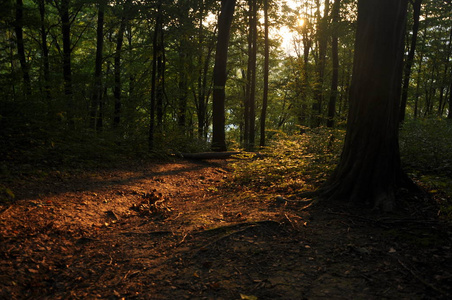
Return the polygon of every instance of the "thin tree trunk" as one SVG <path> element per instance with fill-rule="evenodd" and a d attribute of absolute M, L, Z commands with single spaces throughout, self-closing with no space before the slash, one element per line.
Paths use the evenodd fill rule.
<path fill-rule="evenodd" d="M 255 109 L 256 105 L 255 101 L 256 81 L 256 66 L 257 44 L 257 5 L 256 0 L 252 0 L 252 10 L 251 23 L 252 39 L 251 62 L 251 70 L 250 87 L 249 110 L 249 128 L 248 151 L 254 151 L 255 141 Z"/>
<path fill-rule="evenodd" d="M 204 104 L 205 102 L 205 92 L 203 89 L 203 81 L 202 83 L 203 73 L 204 49 L 204 35 L 203 31 L 204 5 L 204 0 L 200 0 L 200 10 L 198 34 L 198 52 L 199 50 L 198 59 L 198 67 L 197 90 L 198 95 L 195 98 L 198 126 L 197 131 L 198 129 L 198 138 L 201 139 L 204 137 L 204 127 L 206 114 L 205 113 L 206 109 Z"/>
<path fill-rule="evenodd" d="M 317 81 L 314 86 L 314 102 L 312 106 L 312 119 L 311 126 L 316 127 L 320 126 L 322 122 L 323 106 L 323 90 L 325 67 L 325 61 L 327 46 L 328 39 L 327 30 L 328 20 L 329 0 L 324 1 L 324 12 L 323 17 L 320 18 L 320 11 L 319 14 L 319 25 L 317 29 L 318 50 L 317 73 Z M 320 10 L 320 3 L 321 2 L 317 1 L 318 10 Z"/>
<path fill-rule="evenodd" d="M 335 115 L 338 90 L 339 63 L 338 52 L 338 32 L 339 18 L 340 0 L 335 0 L 333 5 L 332 18 L 332 60 L 333 68 L 332 72 L 331 93 L 328 105 L 328 110 L 327 127 L 333 127 Z"/>
<path fill-rule="evenodd" d="M 450 119 L 452 119 L 452 80 L 451 78 L 450 80 L 449 93 L 449 97 L 448 102 L 449 106 L 447 118 Z M 452 78 L 452 76 L 450 77 Z"/>
<path fill-rule="evenodd" d="M 246 82 L 245 88 L 244 107 L 244 133 L 243 137 L 244 145 L 245 149 L 249 150 L 250 126 L 250 108 L 251 88 L 252 66 L 251 67 L 252 59 L 252 38 L 253 40 L 252 33 L 252 6 L 251 1 L 253 0 L 248 0 L 248 30 L 247 41 L 248 45 L 247 49 L 248 61 L 247 59 Z"/>
<path fill-rule="evenodd" d="M 125 27 L 126 27 L 127 19 L 125 15 L 126 12 L 124 7 L 123 14 L 121 21 L 120 26 L 117 37 L 115 54 L 114 55 L 114 97 L 115 101 L 114 106 L 114 112 L 113 127 L 116 128 L 119 126 L 121 118 L 121 105 L 122 107 L 121 98 L 121 92 L 122 88 L 121 81 L 121 58 Z"/>
<path fill-rule="evenodd" d="M 448 101 L 447 98 L 452 92 L 450 88 L 450 85 L 452 81 L 452 71 L 451 73 L 452 68 L 448 68 L 450 67 L 450 61 L 452 53 L 452 27 L 451 27 L 449 35 L 449 41 L 447 53 L 447 56 L 445 60 L 444 69 L 444 74 L 442 82 L 441 92 L 441 96 L 443 95 L 443 91 L 446 90 L 445 98 L 443 103 L 440 108 L 440 115 L 442 118 L 444 111 L 445 107 Z M 449 110 L 448 117 L 450 114 L 450 108 Z"/>
<path fill-rule="evenodd" d="M 64 93 L 66 98 L 67 110 L 67 116 L 69 128 L 75 128 L 75 122 L 74 118 L 75 112 L 75 107 L 73 99 L 72 75 L 71 60 L 72 49 L 71 44 L 71 38 L 70 34 L 71 26 L 69 11 L 70 0 L 61 0 L 60 14 L 62 25 L 63 53 L 63 71 L 64 89 Z"/>
<path fill-rule="evenodd" d="M 182 134 L 186 134 L 186 127 L 187 101 L 188 95 L 187 70 L 188 56 L 187 57 L 188 46 L 188 42 L 184 32 L 179 38 L 179 81 L 178 83 L 179 93 L 177 109 L 177 122 L 179 129 Z"/>
<path fill-rule="evenodd" d="M 16 0 L 16 12 L 15 29 L 18 55 L 21 67 L 24 85 L 24 93 L 27 97 L 31 95 L 31 81 L 29 73 L 29 67 L 26 59 L 25 52 L 24 40 L 23 35 L 23 4 L 22 0 Z"/>
<path fill-rule="evenodd" d="M 268 2 L 270 0 L 264 0 L 264 40 L 265 38 L 264 45 L 264 77 L 263 98 L 260 123 L 260 147 L 264 147 L 266 140 L 266 118 L 268 102 L 268 93 L 269 61 L 269 30 L 268 9 L 269 11 Z"/>
<path fill-rule="evenodd" d="M 198 58 L 198 65 L 199 71 L 198 75 L 197 90 L 198 95 L 195 97 L 196 103 L 197 116 L 198 124 L 198 138 L 205 140 L 207 137 L 207 124 L 208 120 L 207 115 L 207 109 L 209 94 L 207 83 L 208 83 L 208 72 L 212 55 L 214 44 L 210 42 L 207 46 L 207 56 L 204 52 L 205 42 L 203 22 L 204 16 L 204 1 L 202 0 L 201 2 L 199 22 L 199 46 L 200 52 Z"/>
<path fill-rule="evenodd" d="M 164 104 L 165 92 L 165 73 L 166 63 L 164 41 L 164 34 L 162 21 L 160 18 L 158 42 L 157 50 L 158 48 L 157 63 L 157 77 L 156 100 L 157 127 L 156 128 L 158 133 L 162 133 L 163 131 Z"/>
<path fill-rule="evenodd" d="M 412 29 L 413 33 L 411 41 L 410 49 L 408 55 L 406 59 L 404 73 L 404 79 L 402 89 L 399 122 L 403 122 L 405 119 L 408 91 L 409 84 L 412 66 L 413 64 L 419 28 L 419 24 L 421 7 L 422 0 L 415 0 L 412 2 L 413 8 L 413 21 L 414 21 Z"/>
<path fill-rule="evenodd" d="M 47 32 L 45 26 L 45 4 L 44 0 L 39 0 L 38 2 L 40 14 L 41 30 L 41 42 L 43 61 L 44 84 L 44 90 L 46 98 L 48 105 L 50 105 L 52 96 L 51 97 L 50 76 L 49 51 L 47 43 Z"/>
<path fill-rule="evenodd" d="M 161 50 L 159 47 L 159 39 L 161 27 L 161 2 L 159 2 L 157 8 L 155 23 L 153 38 L 153 55 L 152 59 L 151 82 L 150 109 L 150 122 L 149 126 L 148 147 L 150 151 L 154 150 L 155 142 L 155 116 L 157 88 L 157 83 L 158 61 L 161 54 Z"/>
<path fill-rule="evenodd" d="M 214 73 L 213 105 L 213 123 L 212 150 L 217 151 L 227 151 L 225 135 L 225 85 L 227 77 L 227 72 L 226 68 L 227 62 L 227 55 L 229 42 L 230 30 L 231 25 L 235 8 L 236 0 L 222 0 L 221 5 L 221 11 L 218 20 L 218 38 L 216 50 Z"/>
<path fill-rule="evenodd" d="M 94 81 L 94 85 L 91 102 L 90 119 L 89 123 L 91 128 L 95 130 L 96 120 L 101 100 L 102 94 L 102 71 L 103 51 L 103 47 L 104 39 L 103 41 L 104 15 L 105 4 L 101 0 L 98 5 L 97 35 L 96 55 L 95 64 Z"/>
<path fill-rule="evenodd" d="M 301 86 L 300 94 L 301 100 L 301 110 L 298 116 L 300 126 L 305 126 L 307 125 L 307 114 L 308 110 L 307 95 L 309 84 L 310 75 L 308 71 L 309 59 L 309 55 L 312 45 L 312 38 L 308 34 L 308 24 L 304 24 L 304 28 L 302 29 L 303 45 L 303 66 L 302 70 L 303 74 L 303 80 Z M 300 133 L 304 133 L 305 131 L 304 127 L 300 127 Z"/>

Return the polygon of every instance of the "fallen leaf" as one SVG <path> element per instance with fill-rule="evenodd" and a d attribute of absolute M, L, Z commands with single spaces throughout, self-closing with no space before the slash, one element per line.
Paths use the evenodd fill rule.
<path fill-rule="evenodd" d="M 256 296 L 252 295 L 248 295 L 240 294 L 241 299 L 240 297 L 240 299 L 245 300 L 257 300 L 258 298 Z"/>

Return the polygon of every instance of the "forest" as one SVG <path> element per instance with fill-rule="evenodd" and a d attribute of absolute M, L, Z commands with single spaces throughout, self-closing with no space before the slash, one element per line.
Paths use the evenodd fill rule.
<path fill-rule="evenodd" d="M 402 299 L 448 299 L 452 294 L 452 5 L 448 0 L 3 0 L 0 19 L 0 299 L 134 299 Z"/>

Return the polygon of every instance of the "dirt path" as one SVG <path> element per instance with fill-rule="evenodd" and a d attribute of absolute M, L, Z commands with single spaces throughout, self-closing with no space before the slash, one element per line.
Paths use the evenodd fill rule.
<path fill-rule="evenodd" d="M 166 163 L 136 163 L 113 169 L 70 176 L 56 172 L 44 180 L 25 178 L 13 187 L 19 200 L 11 205 L 0 206 L 0 299 L 297 299 L 449 299 L 452 293 L 451 231 L 445 225 L 430 219 L 422 220 L 417 217 L 374 216 L 321 205 L 309 207 L 308 203 L 285 203 L 273 192 L 257 193 L 247 187 L 230 184 L 231 176 L 226 161 L 193 162 L 180 160 Z"/>

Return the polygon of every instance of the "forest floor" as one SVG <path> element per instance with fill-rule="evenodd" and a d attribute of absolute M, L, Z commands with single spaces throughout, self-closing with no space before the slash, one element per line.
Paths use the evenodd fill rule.
<path fill-rule="evenodd" d="M 228 160 L 189 161 L 180 159 L 166 162 L 125 162 L 113 168 L 70 173 L 54 171 L 45 176 L 25 176 L 8 184 L 17 197 L 13 202 L 0 204 L 0 299 L 452 299 L 452 234 L 450 226 L 434 217 L 434 207 L 427 203 L 411 205 L 402 214 L 386 215 L 323 204 L 309 205 L 309 201 L 284 201 L 284 191 L 258 192 L 251 187 L 234 184 Z"/>

